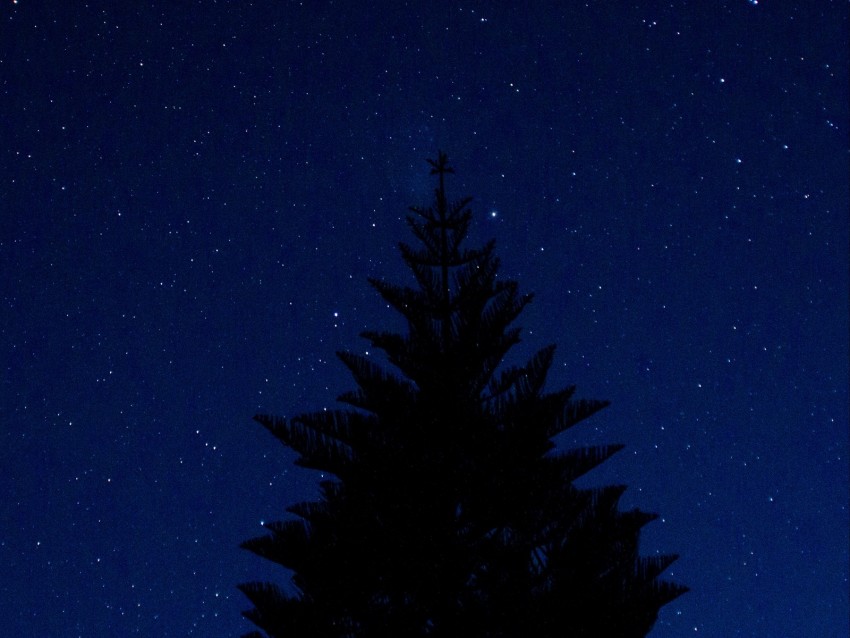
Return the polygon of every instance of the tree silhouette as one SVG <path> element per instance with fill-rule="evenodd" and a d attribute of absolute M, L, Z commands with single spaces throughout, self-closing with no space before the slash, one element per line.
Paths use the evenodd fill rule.
<path fill-rule="evenodd" d="M 471 218 L 468 198 L 449 204 L 444 179 L 452 171 L 441 152 L 430 171 L 438 177 L 435 201 L 430 208 L 412 208 L 408 223 L 419 246 L 400 243 L 401 256 L 414 275 L 415 287 L 369 280 L 385 301 L 407 319 L 407 333 L 367 332 L 362 335 L 385 354 L 396 370 L 387 370 L 365 357 L 345 351 L 337 355 L 352 373 L 358 388 L 338 398 L 350 408 L 285 418 L 258 414 L 255 419 L 300 456 L 296 464 L 330 473 L 334 478 L 321 483 L 321 500 L 289 506 L 293 519 L 266 524 L 270 534 L 244 542 L 242 547 L 293 570 L 294 596 L 267 582 L 239 585 L 254 606 L 244 615 L 265 633 L 253 632 L 245 638 L 297 636 L 448 636 L 622 637 L 643 636 L 651 630 L 660 608 L 688 589 L 657 578 L 677 557 L 672 555 L 641 558 L 638 554 L 639 531 L 656 515 L 617 509 L 623 485 L 581 490 L 573 482 L 623 448 L 612 445 L 557 451 L 552 438 L 607 406 L 605 401 L 574 399 L 574 386 L 548 393 L 543 389 L 555 346 L 543 347 L 524 366 L 501 366 L 505 354 L 519 341 L 520 329 L 512 325 L 532 296 L 519 294 L 516 282 L 499 280 L 493 241 L 478 250 L 463 247 Z"/>

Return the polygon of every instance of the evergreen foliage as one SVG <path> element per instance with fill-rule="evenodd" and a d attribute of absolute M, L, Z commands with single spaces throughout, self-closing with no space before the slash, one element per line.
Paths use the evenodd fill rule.
<path fill-rule="evenodd" d="M 321 500 L 290 506 L 291 520 L 266 524 L 269 534 L 242 543 L 248 550 L 293 570 L 293 596 L 266 582 L 239 585 L 254 606 L 244 615 L 262 630 L 245 638 L 420 636 L 638 637 L 650 632 L 660 608 L 688 589 L 658 578 L 677 556 L 639 557 L 639 532 L 656 515 L 617 509 L 624 486 L 578 489 L 573 482 L 622 448 L 612 445 L 557 451 L 551 439 L 607 406 L 607 401 L 574 399 L 574 386 L 547 393 L 544 389 L 555 346 L 544 347 L 522 366 L 504 368 L 500 363 L 521 334 L 513 322 L 532 298 L 519 293 L 516 282 L 500 280 L 492 241 L 478 250 L 463 247 L 470 222 L 469 198 L 448 203 L 444 177 L 453 171 L 441 152 L 430 173 L 438 176 L 435 203 L 429 208 L 412 208 L 408 223 L 418 245 L 400 244 L 401 255 L 414 276 L 416 287 L 369 280 L 387 303 L 407 319 L 408 333 L 368 332 L 362 336 L 384 351 L 396 370 L 385 370 L 366 357 L 343 351 L 338 356 L 354 377 L 357 388 L 339 397 L 350 408 L 285 418 L 259 414 L 255 419 L 300 456 L 296 464 L 334 475 L 321 484 Z"/>

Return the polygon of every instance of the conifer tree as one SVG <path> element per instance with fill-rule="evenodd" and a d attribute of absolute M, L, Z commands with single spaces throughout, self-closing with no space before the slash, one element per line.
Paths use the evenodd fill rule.
<path fill-rule="evenodd" d="M 573 482 L 621 449 L 619 444 L 558 451 L 552 438 L 606 407 L 607 401 L 574 399 L 574 386 L 547 393 L 544 387 L 555 346 L 542 348 L 524 366 L 504 367 L 503 358 L 521 336 L 513 322 L 533 297 L 519 293 L 516 282 L 499 279 L 493 241 L 476 250 L 463 246 L 471 220 L 470 197 L 449 204 L 444 179 L 453 171 L 442 152 L 430 165 L 439 182 L 431 208 L 412 208 L 407 220 L 418 245 L 400 244 L 401 256 L 413 275 L 414 286 L 369 280 L 383 299 L 406 319 L 407 333 L 367 332 L 362 335 L 385 355 L 395 369 L 385 369 L 364 356 L 345 351 L 337 354 L 358 386 L 338 399 L 349 407 L 285 418 L 260 414 L 254 418 L 299 455 L 298 464 L 333 476 L 321 483 L 321 499 L 290 506 L 291 519 L 266 525 L 270 534 L 244 542 L 242 547 L 293 570 L 294 594 L 266 582 L 239 585 L 254 606 L 244 615 L 265 633 L 249 633 L 245 638 L 423 636 L 639 637 L 650 632 L 660 608 L 688 589 L 658 578 L 676 558 L 675 554 L 642 559 L 638 553 L 639 532 L 655 516 L 638 510 L 620 511 L 617 503 L 625 487 L 577 488 Z"/>

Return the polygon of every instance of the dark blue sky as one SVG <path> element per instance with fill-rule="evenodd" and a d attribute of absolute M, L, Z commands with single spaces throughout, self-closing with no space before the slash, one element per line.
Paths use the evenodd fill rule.
<path fill-rule="evenodd" d="M 367 275 L 407 281 L 394 244 L 407 238 L 406 207 L 429 202 L 433 187 L 424 159 L 444 149 L 459 173 L 447 183 L 451 196 L 474 195 L 475 243 L 495 236 L 504 274 L 537 296 L 520 320 L 525 337 L 517 356 L 553 342 L 559 345 L 551 387 L 576 383 L 582 396 L 611 399 L 612 406 L 570 433 L 563 443 L 622 442 L 628 447 L 585 480 L 590 483 L 621 482 L 630 486 L 623 503 L 662 514 L 643 534 L 642 552 L 680 552 L 668 576 L 693 590 L 664 609 L 652 636 L 845 637 L 848 630 L 848 9 L 844 2 L 592 3 L 445 3 L 251 2 L 111 3 L 6 1 L 0 10 L 0 248 L 3 376 L 0 394 L 0 634 L 20 636 L 234 636 L 252 628 L 238 613 L 249 606 L 235 583 L 286 577 L 237 546 L 292 502 L 314 496 L 317 476 L 292 466 L 293 456 L 250 419 L 257 410 L 289 415 L 333 405 L 335 395 L 353 386 L 333 352 L 366 349 L 359 331 L 400 325 L 366 284 Z"/>

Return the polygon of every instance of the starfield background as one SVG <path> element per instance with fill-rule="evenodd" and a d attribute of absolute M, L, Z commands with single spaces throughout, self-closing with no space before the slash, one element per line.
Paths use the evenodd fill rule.
<path fill-rule="evenodd" d="M 551 342 L 559 344 L 552 385 L 578 384 L 578 397 L 609 399 L 613 405 L 566 435 L 562 445 L 623 442 L 628 448 L 584 479 L 588 484 L 627 483 L 626 505 L 661 513 L 643 534 L 642 554 L 680 552 L 667 577 L 692 589 L 663 610 L 652 636 L 844 637 L 848 625 L 848 5 L 842 2 L 529 3 L 277 2 L 6 2 L 0 7 L 0 265 L 2 381 L 0 397 L 0 634 L 12 636 L 235 636 L 252 628 L 239 614 L 250 605 L 234 586 L 247 580 L 286 580 L 286 574 L 237 547 L 292 502 L 315 497 L 317 480 L 250 418 L 256 411 L 290 415 L 327 407 L 352 384 L 334 352 L 367 349 L 361 330 L 402 327 L 365 281 L 368 276 L 408 281 L 394 245 L 410 238 L 404 219 L 408 205 L 429 205 L 434 187 L 425 159 L 445 150 L 458 175 L 448 180 L 449 197 L 474 196 L 473 244 L 495 236 L 503 274 L 537 296 L 519 322 L 525 329 L 517 359 Z"/>

